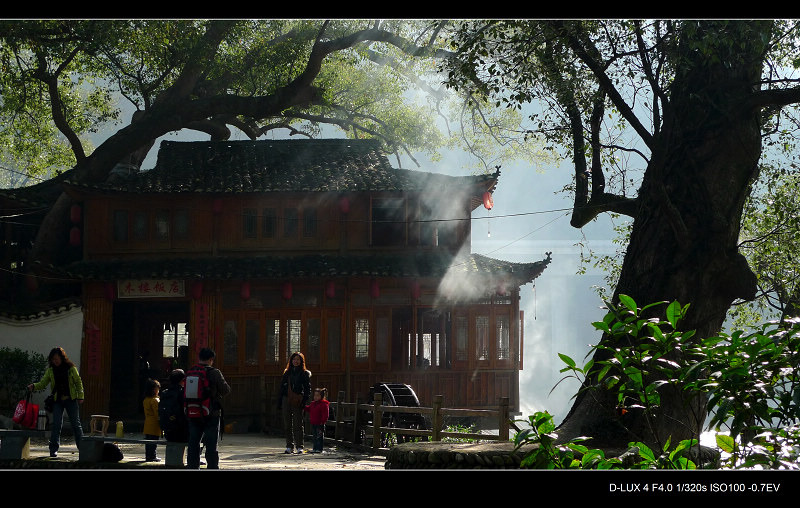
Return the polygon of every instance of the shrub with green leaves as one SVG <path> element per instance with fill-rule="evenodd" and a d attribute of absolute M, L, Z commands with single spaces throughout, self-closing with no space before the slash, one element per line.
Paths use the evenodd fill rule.
<path fill-rule="evenodd" d="M 1 347 L 0 352 L 0 407 L 8 409 L 14 407 L 19 400 L 25 396 L 27 385 L 40 379 L 47 365 L 47 360 L 45 356 L 39 353 L 27 351 L 17 348 Z"/>
<path fill-rule="evenodd" d="M 576 438 L 567 443 L 558 444 L 552 415 L 547 412 L 537 412 L 526 421 L 528 427 L 517 433 L 514 437 L 515 450 L 527 445 L 532 445 L 531 450 L 527 452 L 520 465 L 521 468 L 540 469 L 622 469 L 622 461 L 614 458 L 607 459 L 602 450 L 590 449 L 581 443 L 587 438 Z"/>
<path fill-rule="evenodd" d="M 685 365 L 690 364 L 697 358 L 693 331 L 680 331 L 677 325 L 685 315 L 689 305 L 683 306 L 677 303 L 657 302 L 639 309 L 633 299 L 625 295 L 620 295 L 620 305 L 606 304 L 609 311 L 602 321 L 593 323 L 594 328 L 604 333 L 604 340 L 589 351 L 592 358 L 582 368 L 568 355 L 558 354 L 566 366 L 560 371 L 571 373 L 562 379 L 575 378 L 580 382 L 583 390 L 606 390 L 616 395 L 616 411 L 620 416 L 620 424 L 624 425 L 624 420 L 634 413 L 645 420 L 648 428 L 656 429 L 655 419 L 659 417 L 662 393 L 668 387 L 674 391 L 682 390 L 682 373 Z M 665 312 L 666 320 L 656 317 L 646 317 L 652 314 L 651 310 L 659 306 L 666 306 Z M 651 435 L 657 448 L 663 448 L 668 437 L 660 438 L 654 430 Z M 686 416 L 686 421 L 700 421 L 700 415 L 692 414 Z M 688 429 L 688 434 L 699 438 L 699 428 Z"/>
<path fill-rule="evenodd" d="M 704 340 L 698 350 L 703 358 L 686 369 L 686 389 L 699 391 L 708 395 L 709 427 L 717 431 L 717 444 L 729 457 L 727 466 L 743 468 L 799 469 L 797 459 L 800 454 L 800 378 L 797 367 L 800 363 L 800 320 L 794 319 L 782 323 L 774 322 L 764 324 L 750 333 L 739 330 L 729 335 L 724 333 Z"/>
<path fill-rule="evenodd" d="M 800 450 L 800 385 L 797 368 L 800 361 L 800 319 L 766 324 L 750 334 L 740 331 L 704 339 L 697 339 L 693 331 L 680 331 L 677 326 L 689 307 L 677 303 L 658 302 L 639 309 L 630 297 L 622 295 L 618 306 L 608 304 L 609 312 L 602 321 L 594 323 L 595 328 L 604 332 L 606 339 L 591 350 L 598 353 L 582 367 L 567 355 L 558 354 L 566 366 L 560 371 L 570 373 L 562 380 L 574 377 L 581 382 L 582 390 L 607 389 L 617 392 L 617 412 L 637 411 L 649 422 L 654 422 L 661 402 L 660 391 L 666 386 L 691 392 L 707 397 L 708 427 L 717 431 L 717 446 L 730 456 L 719 466 L 726 468 L 798 469 Z M 588 437 L 559 444 L 551 414 L 539 412 L 529 417 L 526 428 L 515 436 L 515 446 L 535 445 L 522 463 L 522 467 L 550 469 L 559 468 L 579 468 L 692 469 L 699 467 L 692 458 L 699 447 L 699 438 L 682 440 L 673 446 L 669 438 L 654 448 L 639 442 L 631 442 L 627 453 L 617 458 L 606 458 L 601 450 L 591 450 L 583 444 Z M 657 305 L 666 305 L 665 320 L 645 317 L 645 311 Z"/>

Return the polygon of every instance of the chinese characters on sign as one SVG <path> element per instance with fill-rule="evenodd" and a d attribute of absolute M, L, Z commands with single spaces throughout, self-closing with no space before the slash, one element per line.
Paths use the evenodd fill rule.
<path fill-rule="evenodd" d="M 172 279 L 133 279 L 118 281 L 118 298 L 125 298 L 162 297 L 181 297 L 185 296 L 184 280 Z"/>

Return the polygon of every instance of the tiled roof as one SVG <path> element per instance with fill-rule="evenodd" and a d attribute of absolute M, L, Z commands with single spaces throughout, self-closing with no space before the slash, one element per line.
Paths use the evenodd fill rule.
<path fill-rule="evenodd" d="M 86 184 L 67 182 L 77 187 L 116 192 L 155 193 L 236 193 L 282 191 L 318 192 L 418 190 L 440 186 L 482 184 L 487 190 L 493 186 L 499 174 L 475 176 L 457 177 L 425 172 L 392 168 L 378 140 L 325 139 L 292 140 L 227 141 L 221 142 L 161 142 L 156 167 L 114 183 Z"/>
<path fill-rule="evenodd" d="M 476 254 L 460 257 L 435 252 L 431 253 L 355 255 L 349 256 L 312 254 L 308 255 L 281 256 L 171 258 L 80 261 L 64 267 L 62 271 L 69 276 L 85 280 L 109 281 L 130 278 L 195 278 L 210 279 L 311 278 L 364 276 L 373 277 L 442 277 L 449 273 L 479 276 L 497 277 L 504 276 L 521 285 L 531 281 L 540 275 L 550 262 L 550 254 L 544 260 L 531 263 L 512 263 Z"/>
<path fill-rule="evenodd" d="M 53 205 L 56 200 L 62 192 L 62 188 L 58 180 L 61 179 L 55 179 L 24 187 L 0 189 L 0 203 L 4 203 L 4 206 L 27 207 L 34 207 L 47 208 Z"/>
<path fill-rule="evenodd" d="M 40 303 L 23 307 L 16 305 L 9 305 L 4 302 L 4 306 L 0 310 L 0 320 L 7 320 L 11 322 L 29 322 L 44 318 L 56 316 L 80 308 L 81 306 L 80 298 L 72 298 L 65 299 Z"/>

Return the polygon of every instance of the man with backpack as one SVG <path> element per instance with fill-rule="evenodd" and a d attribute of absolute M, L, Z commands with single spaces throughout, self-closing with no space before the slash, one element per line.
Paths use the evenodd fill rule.
<path fill-rule="evenodd" d="M 208 469 L 219 469 L 219 457 L 217 449 L 217 445 L 219 438 L 221 415 L 222 410 L 221 399 L 231 391 L 220 370 L 213 367 L 215 356 L 214 351 L 208 348 L 202 348 L 199 353 L 199 363 L 186 372 L 184 398 L 184 407 L 188 422 L 187 469 L 200 469 L 200 442 L 205 444 L 205 457 Z"/>

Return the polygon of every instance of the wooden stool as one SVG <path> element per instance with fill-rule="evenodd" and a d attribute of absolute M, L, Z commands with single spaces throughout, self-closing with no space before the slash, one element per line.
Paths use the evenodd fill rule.
<path fill-rule="evenodd" d="M 109 416 L 103 415 L 91 415 L 90 426 L 90 436 L 96 433 L 102 435 L 104 438 L 106 435 L 109 423 Z M 99 431 L 97 428 L 97 423 L 101 423 L 101 428 Z"/>

